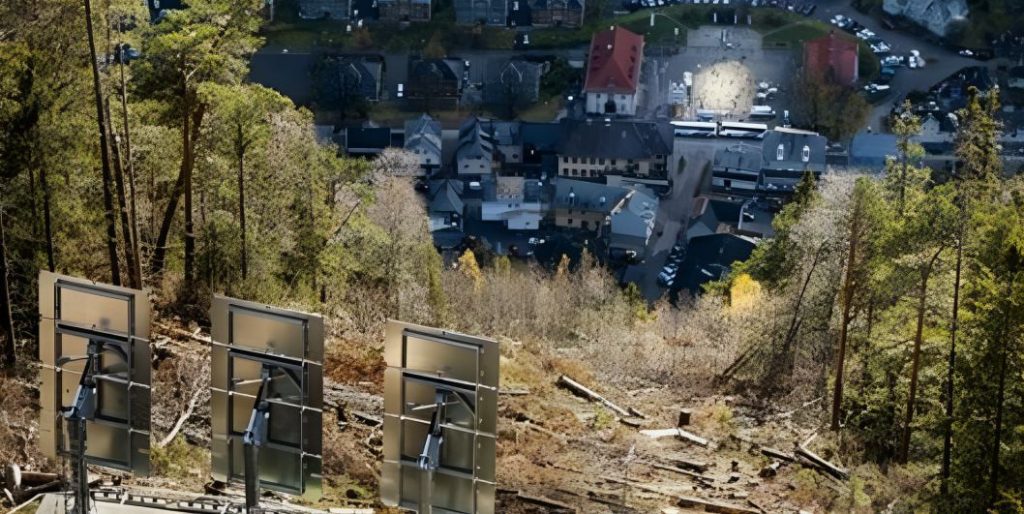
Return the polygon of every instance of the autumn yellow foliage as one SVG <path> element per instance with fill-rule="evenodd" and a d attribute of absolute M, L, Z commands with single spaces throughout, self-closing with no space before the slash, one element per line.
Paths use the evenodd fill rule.
<path fill-rule="evenodd" d="M 762 295 L 762 288 L 759 282 L 752 278 L 749 274 L 744 273 L 737 276 L 732 282 L 730 289 L 730 304 L 734 310 L 745 311 L 757 304 Z"/>

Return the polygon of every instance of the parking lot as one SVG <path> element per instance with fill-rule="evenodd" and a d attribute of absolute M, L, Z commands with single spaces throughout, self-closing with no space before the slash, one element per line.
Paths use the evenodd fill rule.
<path fill-rule="evenodd" d="M 760 34 L 748 28 L 736 27 L 707 26 L 688 32 L 688 45 L 673 56 L 656 58 L 664 71 L 659 75 L 663 83 L 660 90 L 668 92 L 668 81 L 682 82 L 685 71 L 695 75 L 695 98 L 703 97 L 709 101 L 706 109 L 727 109 L 733 113 L 722 118 L 733 120 L 746 119 L 751 104 L 764 104 L 764 101 L 753 101 L 754 90 L 753 84 L 767 82 L 780 88 L 783 92 L 767 103 L 780 114 L 788 108 L 785 91 L 789 89 L 799 64 L 799 54 L 791 50 L 762 48 Z M 710 70 L 705 79 L 698 79 L 704 70 Z M 722 30 L 726 31 L 726 45 L 722 43 Z M 690 116 L 700 106 L 695 103 Z M 710 75 L 717 72 L 718 76 Z"/>

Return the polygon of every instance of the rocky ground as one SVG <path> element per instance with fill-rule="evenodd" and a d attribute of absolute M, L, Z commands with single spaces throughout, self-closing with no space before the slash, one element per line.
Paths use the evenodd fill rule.
<path fill-rule="evenodd" d="M 634 378 L 628 383 L 611 383 L 567 352 L 502 340 L 498 468 L 498 513 L 574 512 L 589 513 L 631 513 L 704 511 L 734 513 L 825 511 L 823 504 L 848 489 L 845 481 L 828 473 L 828 463 L 815 463 L 813 458 L 831 459 L 831 442 L 813 437 L 821 412 L 819 399 L 780 413 L 732 396 L 694 394 Z M 376 508 L 381 455 L 382 377 L 384 368 L 379 349 L 334 340 L 329 343 L 325 368 L 324 465 L 326 483 L 324 500 L 306 506 L 321 509 L 345 506 Z M 122 477 L 127 487 L 150 487 L 201 494 L 209 483 L 209 437 L 208 382 L 196 378 L 208 374 L 208 337 L 203 331 L 168 323 L 155 326 L 155 389 L 166 388 L 172 394 L 154 394 L 154 444 L 162 439 L 184 413 L 189 414 L 180 431 L 187 443 L 174 442 L 154 451 L 156 477 L 145 478 Z M 795 445 L 808 440 L 808 457 Z M 28 412 L 24 423 L 37 423 Z M 690 418 L 680 425 L 680 411 Z M 46 468 L 39 461 L 27 467 Z"/>

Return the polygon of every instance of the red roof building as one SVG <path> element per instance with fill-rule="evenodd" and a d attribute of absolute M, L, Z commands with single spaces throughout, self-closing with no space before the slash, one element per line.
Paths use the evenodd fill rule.
<path fill-rule="evenodd" d="M 608 30 L 595 33 L 591 42 L 584 92 L 590 93 L 635 94 L 638 87 L 644 44 L 644 38 L 624 28 L 613 26 Z"/>
<path fill-rule="evenodd" d="M 858 41 L 832 31 L 828 35 L 804 42 L 804 60 L 805 72 L 808 76 L 823 77 L 840 84 L 851 85 L 858 80 Z"/>

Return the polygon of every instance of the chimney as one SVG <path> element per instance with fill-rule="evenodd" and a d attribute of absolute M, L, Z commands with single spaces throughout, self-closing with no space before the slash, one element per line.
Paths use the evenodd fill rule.
<path fill-rule="evenodd" d="M 810 148 L 808 145 L 804 145 L 802 151 L 802 162 L 807 163 L 809 162 L 810 158 Z"/>
<path fill-rule="evenodd" d="M 778 161 L 780 161 L 784 160 L 784 144 L 780 143 L 777 148 L 777 152 L 776 156 Z"/>

